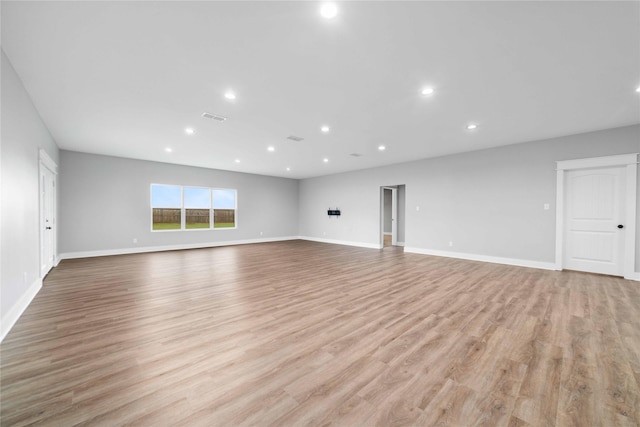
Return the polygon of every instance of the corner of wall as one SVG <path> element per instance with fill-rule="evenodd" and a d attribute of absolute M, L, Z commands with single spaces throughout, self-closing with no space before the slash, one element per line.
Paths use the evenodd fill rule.
<path fill-rule="evenodd" d="M 38 279 L 33 282 L 27 290 L 5 315 L 4 314 L 0 320 L 0 342 L 4 339 L 16 322 L 24 312 L 35 297 L 42 287 L 42 279 Z"/>

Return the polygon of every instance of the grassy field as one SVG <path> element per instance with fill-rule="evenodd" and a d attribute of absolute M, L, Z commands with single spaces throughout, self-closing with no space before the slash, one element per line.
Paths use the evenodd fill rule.
<path fill-rule="evenodd" d="M 231 228 L 235 227 L 235 223 L 214 223 L 214 228 Z"/>
<path fill-rule="evenodd" d="M 186 224 L 186 228 L 189 229 L 204 229 L 209 228 L 209 224 L 208 222 L 206 223 L 196 223 Z"/>
<path fill-rule="evenodd" d="M 163 230 L 180 229 L 182 224 L 178 223 L 154 223 L 153 226 L 153 230 Z"/>
<path fill-rule="evenodd" d="M 181 229 L 181 223 L 154 223 L 153 226 L 153 230 L 177 230 Z M 193 223 L 191 224 L 186 224 L 187 229 L 209 229 L 209 223 Z M 213 228 L 231 228 L 235 227 L 235 223 L 215 223 Z"/>

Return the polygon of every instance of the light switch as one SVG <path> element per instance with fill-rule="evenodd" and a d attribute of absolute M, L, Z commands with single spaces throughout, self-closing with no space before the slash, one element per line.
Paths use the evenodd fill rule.
<path fill-rule="evenodd" d="M 544 210 L 548 210 L 550 209 L 550 205 L 547 203 L 546 202 L 543 206 Z"/>
<path fill-rule="evenodd" d="M 420 210 L 420 206 L 416 206 L 416 211 L 419 211 Z"/>

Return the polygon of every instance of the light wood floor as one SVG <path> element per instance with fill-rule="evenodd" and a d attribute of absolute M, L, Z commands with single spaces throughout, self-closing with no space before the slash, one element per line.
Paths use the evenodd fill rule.
<path fill-rule="evenodd" d="M 286 426 L 316 425 L 371 426 L 415 425 L 420 426 L 638 426 L 640 421 L 640 284 L 616 278 L 573 272 L 555 272 L 403 253 L 401 248 L 374 250 L 300 241 L 63 261 L 46 279 L 44 287 L 1 345 L 1 425 L 6 426 L 36 425 L 69 426 L 73 425 Z"/>

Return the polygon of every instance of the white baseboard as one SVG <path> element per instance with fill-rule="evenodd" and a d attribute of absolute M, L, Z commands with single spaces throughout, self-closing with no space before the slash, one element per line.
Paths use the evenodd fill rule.
<path fill-rule="evenodd" d="M 7 313 L 3 315 L 0 321 L 0 342 L 4 339 L 16 322 L 26 309 L 42 287 L 42 279 L 38 279 L 32 283 L 27 290 Z"/>
<path fill-rule="evenodd" d="M 556 270 L 556 266 L 554 262 L 545 262 L 508 258 L 462 253 L 410 247 L 405 247 L 404 252 L 453 258 L 492 263 L 509 265 L 532 268 L 550 270 Z"/>
<path fill-rule="evenodd" d="M 639 281 L 640 281 L 640 272 L 634 272 L 633 275 L 629 276 L 625 276 L 624 278 L 628 280 Z"/>
<path fill-rule="evenodd" d="M 405 242 L 401 242 L 399 241 L 395 244 L 398 246 L 404 247 L 405 246 Z"/>
<path fill-rule="evenodd" d="M 325 243 L 344 245 L 375 249 L 380 249 L 383 247 L 379 244 L 376 244 L 359 242 L 339 240 L 332 239 L 320 238 L 305 236 L 300 236 L 299 239 L 304 240 Z"/>
<path fill-rule="evenodd" d="M 160 246 L 138 247 L 115 249 L 91 251 L 71 252 L 59 254 L 60 259 L 67 259 L 84 258 L 104 256 L 120 255 L 140 253 L 156 252 L 178 250 L 207 248 L 236 245 L 274 242 L 278 241 L 295 240 L 300 238 L 297 236 L 282 237 L 224 241 L 189 244 L 171 245 Z"/>

